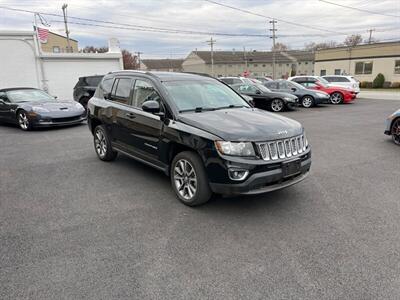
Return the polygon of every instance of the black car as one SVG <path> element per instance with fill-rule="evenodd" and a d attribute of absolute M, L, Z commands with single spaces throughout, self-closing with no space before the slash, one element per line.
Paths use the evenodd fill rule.
<path fill-rule="evenodd" d="M 276 92 L 271 91 L 266 87 L 260 84 L 246 84 L 234 84 L 230 86 L 239 93 L 249 96 L 253 98 L 254 105 L 256 108 L 263 109 L 271 110 L 275 112 L 280 112 L 286 109 L 292 109 L 296 106 L 298 102 L 298 98 L 288 93 Z"/>
<path fill-rule="evenodd" d="M 0 121 L 17 124 L 23 130 L 30 130 L 36 127 L 42 127 L 57 126 L 77 124 L 83 122 L 86 118 L 85 110 L 82 105 L 73 101 L 61 101 L 41 90 L 32 88 L 9 88 L 0 90 Z"/>
<path fill-rule="evenodd" d="M 284 188 L 303 180 L 307 175 L 311 165 L 311 152 L 302 125 L 296 121 L 251 107 L 240 95 L 226 85 L 213 78 L 190 74 L 166 72 L 151 72 L 119 71 L 106 75 L 88 104 L 88 125 L 94 137 L 94 145 L 97 155 L 101 160 L 108 161 L 114 160 L 120 152 L 162 171 L 171 178 L 172 186 L 178 198 L 185 204 L 192 206 L 207 202 L 212 194 L 256 194 Z"/>
<path fill-rule="evenodd" d="M 80 77 L 74 88 L 73 92 L 73 96 L 74 100 L 82 104 L 86 110 L 87 103 L 92 96 L 93 96 L 98 85 L 101 81 L 104 75 L 93 75 L 95 76 L 90 76 Z"/>
<path fill-rule="evenodd" d="M 264 84 L 266 87 L 273 91 L 289 93 L 294 95 L 300 99 L 299 102 L 304 108 L 309 108 L 322 103 L 330 103 L 330 95 L 322 91 L 314 91 L 306 88 L 297 82 L 293 82 L 285 80 L 278 80 L 274 81 L 270 81 Z"/>

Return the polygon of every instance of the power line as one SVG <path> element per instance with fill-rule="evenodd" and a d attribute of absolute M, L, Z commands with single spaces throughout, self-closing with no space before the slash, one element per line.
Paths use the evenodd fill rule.
<path fill-rule="evenodd" d="M 186 30 L 148 26 L 132 24 L 114 22 L 95 19 L 76 17 L 69 16 L 69 19 L 72 19 L 82 21 L 115 25 L 120 27 L 84 23 L 80 22 L 69 22 L 70 24 L 74 24 L 92 26 L 111 28 L 126 29 L 142 31 L 177 34 L 178 33 L 196 35 L 208 35 L 242 37 L 267 37 L 267 35 L 263 34 L 230 33 L 214 32 L 209 32 L 190 30 Z M 35 11 L 23 9 L 19 9 L 10 7 L 0 6 L 0 9 L 30 13 L 34 14 L 37 13 L 50 16 L 63 18 L 63 15 Z"/>
<path fill-rule="evenodd" d="M 372 11 L 364 9 L 354 7 L 345 5 L 339 4 L 332 2 L 324 0 L 320 0 L 318 1 L 333 5 L 345 8 L 367 13 L 379 15 L 390 17 L 400 18 L 400 16 L 398 15 L 394 15 L 382 13 Z"/>
<path fill-rule="evenodd" d="M 211 0 L 203 0 L 203 1 L 235 10 L 240 11 L 244 13 L 264 18 L 271 20 L 276 20 L 281 22 L 284 23 L 296 26 L 322 31 L 333 33 L 340 35 L 347 35 L 346 33 L 334 31 L 327 29 L 315 26 L 298 23 L 278 18 L 268 16 L 251 11 L 225 4 Z"/>
<path fill-rule="evenodd" d="M 206 41 L 209 46 L 210 44 L 211 54 L 211 73 L 213 77 L 214 75 L 214 45 L 216 42 L 216 40 L 213 40 L 212 36 L 210 39 L 211 40 Z"/>

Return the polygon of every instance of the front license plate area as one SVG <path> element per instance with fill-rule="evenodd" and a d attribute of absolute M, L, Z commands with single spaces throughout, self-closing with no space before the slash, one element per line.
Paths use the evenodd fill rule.
<path fill-rule="evenodd" d="M 301 171 L 301 160 L 294 160 L 296 161 L 284 162 L 282 164 L 282 169 L 283 177 L 285 178 L 293 176 L 299 174 Z"/>

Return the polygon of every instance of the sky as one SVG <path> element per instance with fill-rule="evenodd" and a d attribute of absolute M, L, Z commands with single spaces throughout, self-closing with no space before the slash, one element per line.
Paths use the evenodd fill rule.
<path fill-rule="evenodd" d="M 276 26 L 277 41 L 288 45 L 290 49 L 302 49 L 306 43 L 330 41 L 343 42 L 346 36 L 352 34 L 361 34 L 364 39 L 368 39 L 368 29 L 375 29 L 373 37 L 381 41 L 400 40 L 400 0 L 329 0 L 334 3 L 374 12 L 375 14 L 337 6 L 318 0 L 213 0 L 219 3 L 253 12 L 262 16 L 252 15 L 204 0 L 54 0 L 0 0 L 0 30 L 32 30 L 33 14 L 2 9 L 1 7 L 21 9 L 53 14 L 62 15 L 62 3 L 68 3 L 68 16 L 102 21 L 104 23 L 68 18 L 71 38 L 78 40 L 80 49 L 88 45 L 97 46 L 106 46 L 109 38 L 114 37 L 119 39 L 121 47 L 132 52 L 142 52 L 142 58 L 184 58 L 193 50 L 209 50 L 210 47 L 206 41 L 213 37 L 216 41 L 214 46 L 215 50 L 254 50 L 271 50 L 272 40 L 269 36 L 271 25 L 267 17 L 278 19 Z M 66 35 L 62 17 L 42 15 L 50 25 L 49 29 L 56 33 Z M 155 32 L 160 29 L 166 29 L 196 32 L 196 34 L 164 32 Z M 237 36 L 215 35 L 215 33 L 250 35 L 262 35 L 260 36 Z"/>

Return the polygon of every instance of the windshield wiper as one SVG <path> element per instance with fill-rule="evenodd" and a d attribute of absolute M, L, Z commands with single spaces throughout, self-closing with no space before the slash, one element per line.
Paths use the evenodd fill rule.
<path fill-rule="evenodd" d="M 236 105 L 232 104 L 228 106 L 219 107 L 215 109 L 222 109 L 237 108 L 242 108 L 247 106 L 241 105 Z"/>
<path fill-rule="evenodd" d="M 197 107 L 195 108 L 180 110 L 179 113 L 192 111 L 196 112 L 209 111 L 215 110 L 215 108 L 209 108 Z"/>

